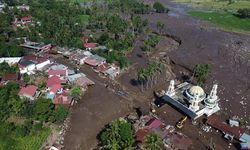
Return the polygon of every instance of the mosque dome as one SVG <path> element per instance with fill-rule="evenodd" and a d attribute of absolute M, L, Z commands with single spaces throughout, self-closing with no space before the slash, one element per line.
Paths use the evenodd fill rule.
<path fill-rule="evenodd" d="M 196 96 L 203 96 L 205 93 L 203 89 L 199 86 L 192 86 L 188 91 L 190 95 L 194 96 L 198 95 Z"/>

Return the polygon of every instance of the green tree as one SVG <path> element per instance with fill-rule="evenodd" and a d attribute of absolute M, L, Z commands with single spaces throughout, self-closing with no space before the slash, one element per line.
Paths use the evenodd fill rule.
<path fill-rule="evenodd" d="M 101 133 L 100 138 L 102 145 L 106 148 L 104 149 L 113 150 L 119 150 L 130 149 L 134 149 L 134 145 L 135 141 L 133 137 L 133 133 L 131 124 L 125 121 L 121 120 L 116 120 L 112 122 L 108 128 L 107 128 Z"/>
<path fill-rule="evenodd" d="M 79 100 L 81 96 L 82 91 L 80 87 L 73 87 L 70 91 L 70 96 L 75 100 Z"/>
<path fill-rule="evenodd" d="M 35 104 L 34 109 L 34 115 L 35 119 L 36 119 L 43 122 L 51 121 L 52 123 L 54 120 L 53 109 L 54 107 L 52 101 L 41 97 L 39 98 L 38 98 Z"/>
<path fill-rule="evenodd" d="M 56 122 L 61 123 L 66 119 L 69 113 L 68 109 L 61 105 L 60 104 L 57 108 L 56 112 L 55 113 L 55 118 Z"/>
<path fill-rule="evenodd" d="M 23 80 L 27 85 L 29 83 L 30 79 L 29 75 L 25 73 L 23 76 Z"/>
<path fill-rule="evenodd" d="M 156 1 L 153 5 L 153 7 L 157 13 L 168 13 L 169 9 L 168 11 L 168 8 L 164 8 L 166 7 L 161 3 L 157 1 L 157 3 Z"/>
<path fill-rule="evenodd" d="M 160 21 L 157 21 L 157 28 L 160 34 L 162 34 L 163 30 L 164 30 L 165 24 Z"/>
<path fill-rule="evenodd" d="M 237 12 L 237 16 L 238 16 L 242 18 L 250 18 L 250 8 L 242 8 L 244 9 L 239 9 Z"/>
<path fill-rule="evenodd" d="M 151 150 L 162 150 L 163 142 L 161 138 L 156 134 L 152 134 L 154 133 L 147 135 L 145 141 L 145 148 Z"/>
<path fill-rule="evenodd" d="M 208 64 L 198 64 L 194 67 L 193 72 L 194 70 L 194 75 L 197 79 L 198 86 L 199 85 L 201 85 L 205 83 L 211 70 L 211 66 Z"/>

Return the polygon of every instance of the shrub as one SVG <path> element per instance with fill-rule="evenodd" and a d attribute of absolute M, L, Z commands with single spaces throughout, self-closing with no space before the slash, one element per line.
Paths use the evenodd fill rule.
<path fill-rule="evenodd" d="M 241 18 L 250 18 L 250 8 L 242 8 L 244 9 L 239 9 L 237 12 L 237 16 L 239 16 Z"/>

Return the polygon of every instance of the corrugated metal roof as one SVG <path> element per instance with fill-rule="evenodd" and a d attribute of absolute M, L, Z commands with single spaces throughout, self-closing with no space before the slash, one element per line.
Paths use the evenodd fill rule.
<path fill-rule="evenodd" d="M 242 142 L 249 142 L 250 144 L 250 135 L 249 135 L 245 133 L 243 133 L 239 140 Z"/>

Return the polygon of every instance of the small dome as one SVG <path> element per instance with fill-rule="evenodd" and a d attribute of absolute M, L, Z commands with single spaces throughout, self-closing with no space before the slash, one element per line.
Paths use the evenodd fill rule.
<path fill-rule="evenodd" d="M 190 95 L 195 96 L 195 95 L 202 96 L 205 94 L 204 90 L 199 86 L 193 86 L 188 90 L 190 91 L 188 91 Z"/>

